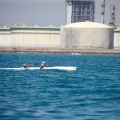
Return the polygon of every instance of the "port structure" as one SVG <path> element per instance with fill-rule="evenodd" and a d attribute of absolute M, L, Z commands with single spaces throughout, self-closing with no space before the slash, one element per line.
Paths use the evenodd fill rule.
<path fill-rule="evenodd" d="M 95 6 L 95 0 L 65 0 L 66 16 L 66 24 L 72 23 L 79 22 L 91 21 L 94 22 Z"/>

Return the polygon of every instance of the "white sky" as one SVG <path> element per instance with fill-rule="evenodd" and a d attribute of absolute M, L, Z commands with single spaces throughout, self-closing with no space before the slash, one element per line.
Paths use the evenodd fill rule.
<path fill-rule="evenodd" d="M 49 26 L 48 25 L 60 26 L 64 24 L 65 24 L 65 0 L 0 0 L 0 26 L 9 26 L 14 25 L 16 24 L 21 25 L 25 24 L 30 25 Z M 119 27 L 120 25 L 120 0 L 106 0 L 106 6 L 105 23 L 107 24 L 109 23 L 110 15 L 110 4 L 115 4 L 116 6 L 116 23 Z M 95 9 L 95 22 L 101 22 L 101 0 L 96 0 Z"/>

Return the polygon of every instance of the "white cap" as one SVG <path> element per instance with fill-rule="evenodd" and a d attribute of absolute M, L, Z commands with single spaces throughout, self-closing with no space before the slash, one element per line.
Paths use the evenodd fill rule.
<path fill-rule="evenodd" d="M 41 63 L 45 63 L 45 61 L 44 61 Z"/>

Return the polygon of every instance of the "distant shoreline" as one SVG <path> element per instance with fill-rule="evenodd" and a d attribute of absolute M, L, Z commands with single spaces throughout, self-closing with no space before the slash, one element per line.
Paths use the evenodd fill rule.
<path fill-rule="evenodd" d="M 19 53 L 23 53 L 21 52 L 25 53 L 23 52 L 30 53 L 44 53 L 48 54 L 46 53 L 61 54 L 109 54 L 120 55 L 120 50 L 116 49 L 117 50 L 111 49 L 72 49 L 56 48 L 47 48 L 31 47 L 2 47 L 4 46 L 0 47 L 0 52 L 5 53 L 3 52 L 13 53 L 11 52 Z"/>

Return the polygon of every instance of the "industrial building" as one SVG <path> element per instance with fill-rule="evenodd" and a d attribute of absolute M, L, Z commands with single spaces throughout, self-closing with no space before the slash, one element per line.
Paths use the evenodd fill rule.
<path fill-rule="evenodd" d="M 114 49 L 120 49 L 120 27 L 118 27 L 118 28 L 114 30 Z"/>
<path fill-rule="evenodd" d="M 49 26 L 49 27 L 32 26 L 31 26 L 13 26 L 9 28 L 6 27 L 2 28 L 0 28 L 0 46 L 6 46 L 4 47 L 9 46 L 7 47 L 11 46 L 15 46 L 30 47 L 42 47 L 40 48 L 45 47 L 50 48 L 55 47 L 53 48 L 58 47 L 60 47 L 60 28 L 58 27 Z"/>
<path fill-rule="evenodd" d="M 113 41 L 111 38 L 113 38 L 113 33 L 111 33 L 111 27 L 107 26 L 103 24 L 96 25 L 96 23 L 90 22 L 89 26 L 87 23 L 87 27 L 84 26 L 86 22 L 81 22 L 79 23 L 80 24 L 76 23 L 77 27 L 74 28 L 74 24 L 73 26 L 70 24 L 67 26 L 55 27 L 51 26 L 47 27 L 33 26 L 20 26 L 4 27 L 0 28 L 0 46 L 3 47 L 26 47 L 45 48 L 67 48 L 67 47 L 76 49 L 79 48 L 103 48 L 111 48 L 113 47 L 112 43 Z M 120 49 L 120 29 L 118 26 L 118 28 L 114 30 L 114 45 L 114 49 Z M 109 36 L 111 36 L 111 37 L 109 40 Z M 107 45 L 110 43 L 112 45 Z M 60 34 L 60 30 L 61 28 L 61 32 Z M 71 33 L 72 31 L 72 35 Z"/>
<path fill-rule="evenodd" d="M 77 22 L 79 23 L 74 23 L 62 26 L 61 29 L 61 40 L 62 46 L 63 48 L 80 49 L 95 49 L 93 48 L 98 49 L 113 49 L 114 47 L 114 29 L 111 27 L 100 23 L 90 22 Z"/>
<path fill-rule="evenodd" d="M 95 0 L 65 0 L 66 14 L 66 24 L 74 23 L 75 22 L 81 22 L 90 21 L 94 21 L 95 7 Z"/>
<path fill-rule="evenodd" d="M 106 6 L 105 0 L 103 0 L 101 4 L 102 8 L 102 17 L 101 21 L 102 23 L 103 24 L 94 22 L 95 6 L 95 0 L 65 0 L 66 16 L 66 25 L 64 25 L 60 27 L 48 26 L 50 27 L 44 27 L 36 25 L 34 26 L 28 26 L 24 25 L 22 26 L 18 26 L 4 27 L 0 28 L 0 47 L 25 47 L 32 48 L 51 49 L 55 48 L 60 49 L 78 50 L 79 52 L 79 49 L 89 49 L 87 50 L 94 49 L 120 49 L 120 28 L 114 29 L 116 27 L 115 22 L 115 6 L 111 5 L 110 9 L 111 13 L 110 22 L 109 22 L 111 26 L 105 25 L 105 4 Z"/>

